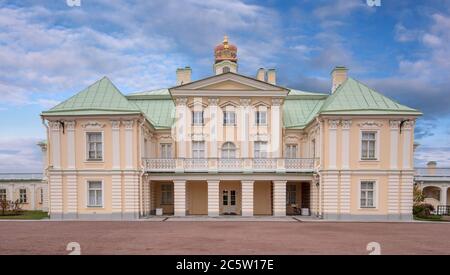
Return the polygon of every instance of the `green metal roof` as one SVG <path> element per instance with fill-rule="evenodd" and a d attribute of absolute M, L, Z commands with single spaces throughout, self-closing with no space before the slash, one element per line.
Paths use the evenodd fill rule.
<path fill-rule="evenodd" d="M 409 114 L 420 115 L 421 113 L 416 110 L 400 104 L 391 99 L 390 99 L 370 88 L 358 81 L 351 78 L 348 78 L 344 83 L 339 86 L 333 94 L 328 97 L 319 112 L 322 114 L 356 114 L 360 115 L 373 114 Z"/>
<path fill-rule="evenodd" d="M 150 91 L 139 92 L 133 93 L 126 95 L 127 98 L 132 99 L 171 99 L 171 95 L 170 94 L 169 89 L 165 88 L 166 89 L 148 90 Z"/>
<path fill-rule="evenodd" d="M 324 99 L 286 99 L 283 105 L 283 124 L 285 128 L 303 128 L 313 120 L 324 103 Z"/>
<path fill-rule="evenodd" d="M 141 113 L 137 106 L 130 102 L 114 85 L 106 76 L 96 82 L 80 92 L 49 110 L 42 113 L 44 115 L 88 115 L 111 114 L 122 114 Z"/>
<path fill-rule="evenodd" d="M 174 122 L 175 114 L 175 105 L 172 99 L 140 99 L 136 100 L 130 99 L 130 101 L 137 105 L 156 129 L 170 128 Z"/>

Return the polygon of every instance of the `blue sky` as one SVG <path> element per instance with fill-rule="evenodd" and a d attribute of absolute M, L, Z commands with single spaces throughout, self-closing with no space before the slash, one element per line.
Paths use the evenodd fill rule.
<path fill-rule="evenodd" d="M 336 65 L 346 65 L 350 70 L 350 75 L 402 103 L 421 110 L 425 114 L 417 123 L 416 140 L 420 145 L 415 155 L 417 166 L 423 166 L 428 160 L 437 160 L 439 166 L 450 166 L 450 1 L 442 0 L 413 1 L 409 0 L 381 0 L 381 7 L 369 7 L 364 0 L 290 0 L 278 1 L 208 0 L 151 0 L 81 0 L 81 7 L 69 7 L 64 0 L 45 1 L 41 0 L 10 1 L 0 0 L 0 126 L 3 131 L 0 135 L 0 172 L 25 171 L 33 172 L 41 170 L 41 156 L 36 143 L 45 138 L 45 132 L 38 114 L 72 95 L 106 74 L 125 93 L 174 86 L 176 67 L 191 66 L 195 80 L 212 74 L 213 48 L 227 34 L 232 42 L 238 46 L 239 72 L 253 77 L 259 67 L 276 67 L 279 85 L 310 91 L 328 92 L 330 88 L 330 71 Z"/>

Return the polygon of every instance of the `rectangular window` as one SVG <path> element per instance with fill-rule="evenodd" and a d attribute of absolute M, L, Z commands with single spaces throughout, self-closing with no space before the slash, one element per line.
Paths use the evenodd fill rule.
<path fill-rule="evenodd" d="M 372 160 L 376 159 L 376 153 L 375 155 L 376 145 L 376 134 L 378 133 L 371 131 L 372 132 L 368 132 L 364 131 L 366 132 L 362 132 L 361 149 L 361 158 L 364 160 Z"/>
<path fill-rule="evenodd" d="M 297 158 L 297 152 L 298 148 L 296 144 L 289 144 L 287 145 L 286 146 L 286 155 L 285 153 L 286 158 Z"/>
<path fill-rule="evenodd" d="M 371 181 L 363 181 L 361 182 L 360 207 L 363 208 L 374 208 L 375 206 L 374 200 L 375 196 L 374 197 L 375 189 L 375 182 Z"/>
<path fill-rule="evenodd" d="M 43 204 L 44 200 L 44 191 L 42 187 L 40 190 L 40 204 Z"/>
<path fill-rule="evenodd" d="M 195 125 L 203 125 L 204 123 L 203 111 L 193 111 L 192 114 L 192 124 Z"/>
<path fill-rule="evenodd" d="M 255 121 L 256 125 L 266 125 L 267 123 L 267 112 L 265 111 L 256 111 L 255 117 Z"/>
<path fill-rule="evenodd" d="M 27 193 L 26 189 L 20 189 L 19 192 L 19 203 L 27 203 Z"/>
<path fill-rule="evenodd" d="M 296 185 L 290 184 L 288 184 L 286 190 L 286 197 L 287 203 L 288 205 L 295 204 L 296 204 Z"/>
<path fill-rule="evenodd" d="M 161 204 L 173 204 L 173 185 L 171 184 L 162 184 L 161 187 Z"/>
<path fill-rule="evenodd" d="M 88 184 L 88 207 L 102 207 L 103 205 L 103 197 L 102 182 L 100 181 L 89 181 Z"/>
<path fill-rule="evenodd" d="M 225 190 L 223 192 L 223 205 L 226 206 L 228 205 L 228 192 L 229 191 Z"/>
<path fill-rule="evenodd" d="M 7 197 L 6 196 L 6 189 L 0 189 L 0 201 L 6 201 Z"/>
<path fill-rule="evenodd" d="M 254 158 L 266 158 L 267 156 L 267 142 L 257 141 L 255 142 L 254 143 Z"/>
<path fill-rule="evenodd" d="M 224 111 L 223 116 L 223 124 L 225 125 L 232 126 L 236 125 L 236 116 L 235 112 L 229 111 Z"/>
<path fill-rule="evenodd" d="M 236 192 L 235 190 L 231 190 L 230 193 L 230 205 L 232 206 L 236 205 Z"/>
<path fill-rule="evenodd" d="M 93 160 L 98 161 L 103 159 L 103 154 L 102 149 L 103 151 L 102 144 L 102 133 L 100 132 L 96 132 L 94 133 L 87 133 L 87 142 L 88 160 Z"/>
<path fill-rule="evenodd" d="M 162 159 L 171 159 L 172 157 L 172 144 L 160 144 L 160 155 Z"/>
<path fill-rule="evenodd" d="M 205 157 L 205 142 L 203 141 L 193 141 L 192 144 L 192 158 L 197 159 L 204 159 Z"/>

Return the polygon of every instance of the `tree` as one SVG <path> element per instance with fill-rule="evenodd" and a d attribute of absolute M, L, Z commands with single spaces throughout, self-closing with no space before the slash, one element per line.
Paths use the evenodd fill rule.
<path fill-rule="evenodd" d="M 422 191 L 418 185 L 414 185 L 413 194 L 413 200 L 415 204 L 420 203 L 424 201 L 424 195 Z"/>
<path fill-rule="evenodd" d="M 2 211 L 2 215 L 4 216 L 5 215 L 5 211 L 9 209 L 10 205 L 10 203 L 6 198 L 4 199 L 0 199 L 0 207 Z"/>

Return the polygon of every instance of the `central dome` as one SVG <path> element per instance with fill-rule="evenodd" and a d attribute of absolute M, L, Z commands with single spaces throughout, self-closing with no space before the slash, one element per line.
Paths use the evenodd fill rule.
<path fill-rule="evenodd" d="M 235 45 L 229 44 L 227 35 L 226 37 L 225 35 L 224 38 L 223 42 L 215 47 L 215 63 L 217 63 L 226 60 L 237 62 L 237 48 Z"/>

